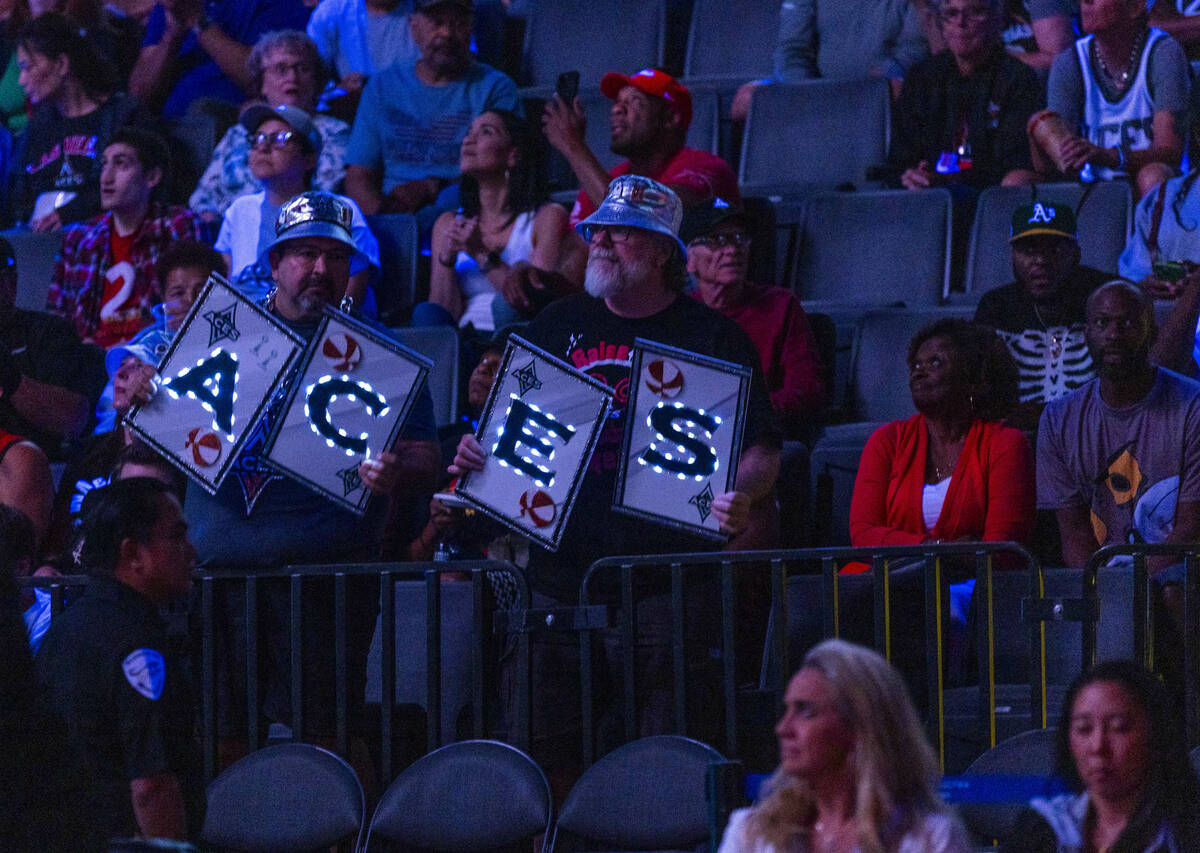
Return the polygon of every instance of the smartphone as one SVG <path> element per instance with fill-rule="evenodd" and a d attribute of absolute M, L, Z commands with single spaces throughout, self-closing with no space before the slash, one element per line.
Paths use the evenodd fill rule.
<path fill-rule="evenodd" d="M 580 71 L 568 71 L 560 74 L 557 79 L 556 88 L 556 94 L 566 105 L 571 105 L 578 94 L 580 75 Z"/>

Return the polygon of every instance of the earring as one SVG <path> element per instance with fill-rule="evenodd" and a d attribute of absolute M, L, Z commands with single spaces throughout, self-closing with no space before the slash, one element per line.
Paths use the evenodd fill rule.
<path fill-rule="evenodd" d="M 345 313 L 350 313 L 353 311 L 355 302 L 353 296 L 346 294 L 341 301 L 339 305 L 339 310 Z"/>
<path fill-rule="evenodd" d="M 273 311 L 275 308 L 275 302 L 278 289 L 277 285 L 273 284 L 267 295 L 265 301 L 265 306 L 269 311 Z"/>

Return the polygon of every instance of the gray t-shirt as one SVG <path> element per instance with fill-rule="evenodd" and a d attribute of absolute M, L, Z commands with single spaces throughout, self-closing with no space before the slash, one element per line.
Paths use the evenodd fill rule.
<path fill-rule="evenodd" d="M 1187 108 L 1189 85 L 1189 67 L 1182 47 L 1172 38 L 1159 38 L 1152 47 L 1147 70 L 1147 87 L 1156 111 L 1170 110 L 1181 117 Z M 1083 73 L 1076 50 L 1073 46 L 1058 55 L 1052 65 L 1047 86 L 1047 107 L 1058 114 L 1072 127 L 1080 128 L 1085 124 L 1083 113 L 1085 98 Z M 1181 126 L 1179 132 L 1185 139 L 1187 129 Z"/>
<path fill-rule="evenodd" d="M 1159 367 L 1151 392 L 1140 402 L 1124 409 L 1112 409 L 1101 398 L 1098 378 L 1046 406 L 1039 425 L 1037 447 L 1037 508 L 1055 510 L 1081 505 L 1090 507 L 1096 538 L 1103 545 L 1162 541 L 1173 526 L 1176 503 L 1200 501 L 1200 383 Z"/>

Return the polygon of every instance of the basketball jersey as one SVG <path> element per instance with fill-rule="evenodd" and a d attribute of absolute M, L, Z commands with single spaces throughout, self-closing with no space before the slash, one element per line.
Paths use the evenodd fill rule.
<path fill-rule="evenodd" d="M 1082 72 L 1084 91 L 1083 123 L 1085 137 L 1098 147 L 1111 149 L 1123 145 L 1127 151 L 1145 150 L 1151 146 L 1154 103 L 1148 88 L 1148 66 L 1153 47 L 1165 34 L 1161 29 L 1151 28 L 1144 44 L 1133 80 L 1117 101 L 1110 101 L 1093 75 L 1090 58 L 1092 35 L 1076 40 L 1075 47 Z M 1127 176 L 1126 172 L 1088 164 L 1081 172 L 1081 180 L 1109 180 Z"/>

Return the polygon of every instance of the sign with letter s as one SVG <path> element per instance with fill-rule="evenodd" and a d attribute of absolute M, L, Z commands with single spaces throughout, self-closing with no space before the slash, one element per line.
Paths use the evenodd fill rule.
<path fill-rule="evenodd" d="M 717 540 L 726 539 L 711 509 L 715 497 L 734 490 L 752 374 L 751 368 L 642 339 L 636 339 L 631 359 L 630 390 L 622 453 L 613 505 L 613 509 Z"/>
<path fill-rule="evenodd" d="M 267 404 L 283 382 L 304 348 L 304 340 L 215 274 L 211 275 L 158 365 L 159 389 L 147 405 L 135 406 L 124 421 L 136 434 L 210 493 L 215 494 Z"/>
<path fill-rule="evenodd" d="M 489 454 L 483 471 L 464 474 L 454 493 L 520 533 L 553 550 L 557 548 L 601 430 L 611 410 L 612 392 L 606 386 L 513 334 L 509 340 L 475 437 Z"/>

